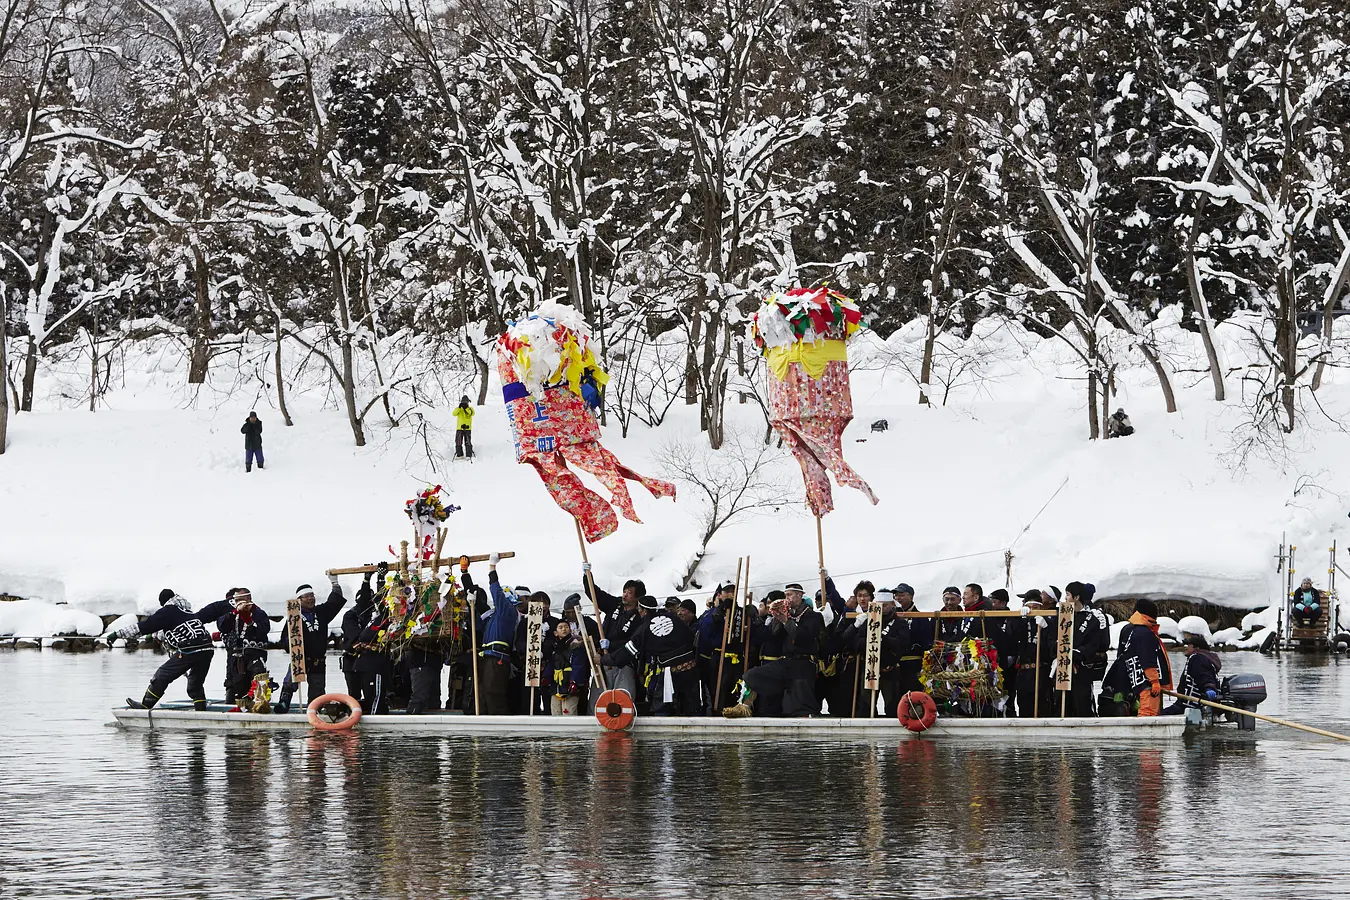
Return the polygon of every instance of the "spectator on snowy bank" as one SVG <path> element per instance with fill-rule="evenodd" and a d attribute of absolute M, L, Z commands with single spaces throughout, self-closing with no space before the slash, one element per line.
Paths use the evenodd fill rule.
<path fill-rule="evenodd" d="M 455 458 L 474 457 L 472 442 L 472 422 L 474 411 L 470 404 L 469 396 L 464 395 L 453 412 L 456 420 L 455 445 Z"/>
<path fill-rule="evenodd" d="M 246 467 L 246 472 L 251 472 L 252 464 L 255 458 L 260 470 L 264 468 L 264 460 L 262 444 L 262 424 L 255 411 L 251 411 L 241 429 L 241 434 L 245 435 Z"/>
<path fill-rule="evenodd" d="M 1108 420 L 1106 438 L 1112 438 L 1133 435 L 1134 429 L 1130 421 L 1123 408 L 1118 408 Z"/>

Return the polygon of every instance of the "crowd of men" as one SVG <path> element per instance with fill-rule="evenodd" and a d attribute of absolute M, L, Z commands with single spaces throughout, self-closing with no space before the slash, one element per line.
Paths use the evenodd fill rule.
<path fill-rule="evenodd" d="M 602 616 L 584 615 L 580 590 L 566 597 L 557 616 L 549 594 L 501 584 L 495 554 L 489 558 L 487 590 L 476 584 L 464 560 L 458 580 L 469 599 L 460 627 L 391 647 L 385 636 L 392 622 L 371 585 L 372 574 L 385 581 L 385 566 L 367 575 L 341 622 L 341 666 L 347 691 L 367 713 L 453 711 L 491 715 L 589 715 L 603 686 L 628 690 L 640 714 L 696 716 L 895 716 L 902 695 L 920 690 L 924 656 L 936 643 L 983 639 L 995 649 L 1005 697 L 979 709 L 949 705 L 944 713 L 1008 716 L 1158 715 L 1173 679 L 1166 651 L 1158 637 L 1157 608 L 1142 599 L 1120 635 L 1116 662 L 1108 669 L 1110 620 L 1094 603 L 1095 587 L 1081 582 L 1018 594 L 1025 615 L 987 615 L 1009 609 L 1010 593 L 999 588 L 986 595 L 979 583 L 944 589 L 941 609 L 961 616 L 916 617 L 914 589 L 906 583 L 879 589 L 863 580 L 844 598 L 823 571 L 824 593 L 809 601 L 802 583 L 788 583 L 756 602 L 738 599 L 735 583 L 720 583 L 703 604 L 673 596 L 659 603 L 638 579 L 627 580 L 618 596 L 601 589 L 585 565 L 582 587 Z M 226 647 L 225 701 L 239 704 L 267 668 L 270 623 L 246 588 L 231 588 L 225 598 L 196 611 L 169 588 L 161 592 L 159 612 L 110 635 L 108 641 L 158 633 L 169 657 L 134 707 L 153 707 L 173 680 L 183 676 L 196 709 L 207 709 L 204 685 L 217 639 Z M 330 625 L 348 603 L 334 575 L 330 594 L 322 605 L 308 583 L 298 587 L 309 698 L 325 693 Z M 1188 635 L 1182 688 L 1213 699 L 1220 662 L 1199 637 Z M 1064 599 L 1073 607 L 1073 667 L 1068 692 L 1056 692 L 1056 619 L 1028 613 L 1058 607 Z M 880 653 L 877 691 L 868 690 L 864 671 L 868 615 L 874 604 L 880 608 Z M 529 602 L 542 606 L 540 685 L 527 684 Z M 289 712 L 297 686 L 288 669 L 274 711 Z"/>

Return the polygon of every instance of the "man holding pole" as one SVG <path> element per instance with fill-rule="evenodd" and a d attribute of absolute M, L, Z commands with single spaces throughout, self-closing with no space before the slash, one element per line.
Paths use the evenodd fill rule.
<path fill-rule="evenodd" d="M 588 591 L 595 601 L 599 611 L 605 614 L 603 633 L 600 646 L 602 652 L 619 647 L 634 635 L 642 621 L 638 606 L 640 599 L 646 595 L 645 584 L 639 579 L 630 579 L 624 583 L 621 596 L 617 597 L 601 590 L 595 583 L 589 562 L 583 564 L 583 578 Z M 624 689 L 635 701 L 638 697 L 636 672 L 633 665 L 618 665 L 604 668 L 605 684 L 611 689 Z"/>
<path fill-rule="evenodd" d="M 698 646 L 702 668 L 701 676 L 709 702 L 708 713 L 714 715 L 733 703 L 735 686 L 741 679 L 746 669 L 744 646 L 757 617 L 736 603 L 736 583 L 723 581 L 715 590 L 713 607 L 705 612 L 698 624 Z"/>
<path fill-rule="evenodd" d="M 1122 631 L 1116 659 L 1103 679 L 1101 714 L 1106 715 L 1136 715 L 1140 717 L 1160 715 L 1163 691 L 1172 691 L 1172 678 L 1168 655 L 1158 636 L 1157 607 L 1150 599 L 1137 600 L 1135 611 Z"/>
<path fill-rule="evenodd" d="M 497 571 L 500 555 L 494 552 L 489 557 L 489 587 L 492 600 L 492 610 L 480 619 L 482 641 L 477 662 L 477 674 L 481 681 L 479 694 L 480 712 L 486 715 L 510 715 L 511 655 L 519 613 L 516 608 L 516 596 L 501 587 Z M 467 592 L 473 594 L 474 586 L 463 560 L 461 564 L 461 579 Z"/>

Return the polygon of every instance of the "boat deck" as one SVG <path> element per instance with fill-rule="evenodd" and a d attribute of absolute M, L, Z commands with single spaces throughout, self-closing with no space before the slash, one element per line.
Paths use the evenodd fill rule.
<path fill-rule="evenodd" d="M 1059 740 L 1073 743 L 1102 741 L 1139 740 L 1153 742 L 1181 740 L 1187 727 L 1183 716 L 1145 718 L 981 719 L 941 718 L 921 737 L 945 740 L 973 740 L 1022 741 Z M 630 732 L 637 735 L 686 736 L 718 740 L 755 739 L 768 737 L 903 740 L 920 738 L 893 720 L 878 718 L 753 718 L 732 720 L 702 717 L 647 717 L 636 718 Z M 477 735 L 559 737 L 592 737 L 607 733 L 592 716 L 492 716 L 388 714 L 363 716 L 353 731 L 440 735 Z M 243 731 L 310 730 L 305 713 L 273 714 L 234 713 L 165 707 L 148 711 L 123 707 L 112 710 L 118 724 L 124 728 L 182 730 Z"/>

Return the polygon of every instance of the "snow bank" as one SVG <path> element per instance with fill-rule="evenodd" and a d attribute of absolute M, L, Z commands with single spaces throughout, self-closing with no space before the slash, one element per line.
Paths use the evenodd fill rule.
<path fill-rule="evenodd" d="M 445 485 L 448 502 L 464 508 L 450 518 L 446 556 L 515 550 L 519 558 L 502 563 L 502 578 L 564 596 L 580 586 L 580 556 L 570 518 L 550 502 L 537 474 L 516 463 L 497 385 L 475 419 L 475 461 L 453 461 L 451 406 L 427 410 L 426 434 L 389 426 L 378 404 L 369 414 L 367 447 L 354 448 L 350 428 L 314 367 L 292 372 L 287 394 L 296 427 L 286 428 L 269 406 L 274 396 L 268 365 L 241 366 L 234 352 L 215 358 L 207 386 L 187 390 L 181 351 L 166 343 L 129 346 L 122 380 L 96 414 L 76 407 L 89 362 L 72 351 L 41 363 L 36 410 L 11 419 L 9 450 L 0 463 L 0 590 L 104 613 L 153 612 L 160 588 L 171 587 L 198 607 L 246 585 L 269 614 L 278 615 L 298 583 L 324 584 L 323 569 L 384 560 L 412 531 L 402 503 L 427 483 Z M 1012 550 L 1012 591 L 1076 580 L 1095 582 L 1099 597 L 1156 593 L 1192 596 L 1243 610 L 1270 607 L 1283 590 L 1271 563 L 1283 531 L 1298 545 L 1303 569 L 1314 547 L 1331 546 L 1350 506 L 1334 489 L 1339 462 L 1350 455 L 1350 436 L 1333 429 L 1296 433 L 1281 463 L 1234 456 L 1234 435 L 1247 415 L 1239 402 L 1214 403 L 1205 377 L 1177 378 L 1179 413 L 1166 414 L 1152 372 L 1140 364 L 1119 370 L 1119 398 L 1138 431 L 1129 439 L 1089 442 L 1079 365 L 1056 342 L 988 322 L 957 350 L 978 360 L 977 377 L 956 378 L 942 407 L 919 407 L 917 385 L 905 369 L 921 345 L 915 328 L 859 341 L 853 388 L 856 420 L 843 437 L 848 458 L 882 499 L 875 508 L 856 492 L 836 489 L 836 511 L 823 521 L 826 564 L 843 591 L 865 578 L 885 587 L 908 581 L 921 608 L 935 609 L 943 586 L 979 582 L 988 590 L 1006 585 L 1005 551 Z M 816 578 L 816 522 L 805 512 L 799 468 L 781 454 L 769 466 L 783 500 L 759 515 L 738 519 L 716 535 L 688 593 L 702 599 L 718 580 L 734 578 L 738 556 L 751 556 L 755 592 Z M 701 494 L 687 483 L 676 502 L 654 500 L 635 486 L 635 503 L 644 525 L 628 523 L 589 551 L 600 586 L 616 592 L 627 577 L 643 577 L 654 596 L 669 596 L 698 547 Z M 635 470 L 661 476 L 660 453 L 679 438 L 703 454 L 695 409 L 676 403 L 658 430 L 634 422 L 625 440 L 611 418 L 605 440 Z M 263 418 L 267 469 L 244 474 L 240 424 L 253 407 Z M 1317 399 L 1332 415 L 1350 419 L 1350 369 L 1332 368 Z M 1204 358 L 1197 337 L 1169 325 L 1160 330 L 1179 369 Z M 757 405 L 730 403 L 728 426 L 755 441 L 765 430 Z M 1222 326 L 1216 339 L 1239 361 L 1242 328 Z M 343 580 L 349 598 L 360 583 L 352 576 Z M 878 418 L 890 423 L 885 433 L 868 430 Z"/>
<path fill-rule="evenodd" d="M 1177 626 L 1181 634 L 1196 634 L 1205 638 L 1207 642 L 1212 643 L 1212 636 L 1210 628 L 1206 620 L 1198 616 L 1191 615 L 1184 617 L 1177 622 Z"/>
<path fill-rule="evenodd" d="M 1243 618 L 1241 626 L 1243 634 L 1260 628 L 1275 629 L 1278 624 L 1280 609 L 1276 606 L 1269 607 L 1249 613 Z"/>
<path fill-rule="evenodd" d="M 104 632 L 100 617 L 87 611 L 33 599 L 0 602 L 0 635 L 12 635 L 22 637 L 45 637 L 61 634 L 72 634 L 96 636 Z"/>

